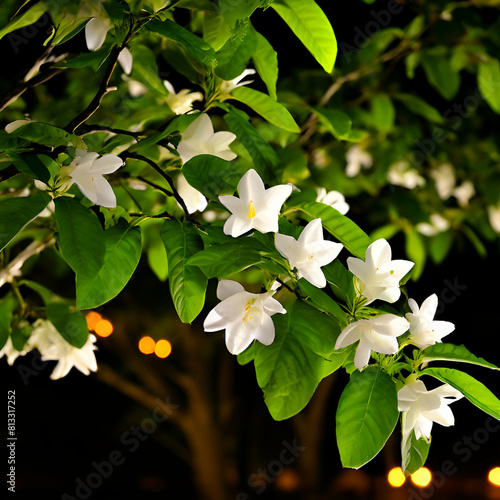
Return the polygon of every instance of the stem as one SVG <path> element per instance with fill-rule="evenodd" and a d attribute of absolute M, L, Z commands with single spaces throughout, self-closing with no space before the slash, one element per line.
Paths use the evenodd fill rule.
<path fill-rule="evenodd" d="M 165 179 L 168 183 L 172 191 L 172 195 L 165 190 L 159 186 L 155 186 L 165 193 L 168 193 L 169 195 L 174 197 L 184 211 L 186 221 L 190 221 L 190 215 L 184 201 L 180 196 L 175 188 L 172 178 L 161 169 L 156 163 L 149 159 L 139 154 L 127 152 L 124 152 L 119 156 L 123 159 L 130 158 L 142 161 L 149 165 Z M 139 179 L 144 181 L 144 178 Z M 145 182 L 150 183 L 149 180 Z"/>
<path fill-rule="evenodd" d="M 95 131 L 107 131 L 116 134 L 128 135 L 132 137 L 137 140 L 140 134 L 126 130 L 113 128 L 111 127 L 99 125 L 88 125 L 81 129 L 77 131 L 77 135 L 82 136 Z"/>

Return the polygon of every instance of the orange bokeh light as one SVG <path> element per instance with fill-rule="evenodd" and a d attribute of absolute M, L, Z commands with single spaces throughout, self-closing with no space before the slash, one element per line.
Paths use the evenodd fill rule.
<path fill-rule="evenodd" d="M 138 346 L 140 351 L 144 354 L 152 354 L 155 350 L 155 345 L 156 343 L 154 339 L 148 336 L 145 336 L 140 339 Z"/>
<path fill-rule="evenodd" d="M 160 340 L 156 343 L 154 353 L 160 358 L 165 358 L 171 354 L 172 348 L 171 343 L 167 340 L 164 339 Z"/>
<path fill-rule="evenodd" d="M 421 487 L 425 487 L 430 483 L 432 479 L 432 475 L 430 471 L 430 470 L 425 467 L 422 467 L 419 469 L 411 475 L 411 479 L 413 483 L 417 486 Z"/>
<path fill-rule="evenodd" d="M 89 331 L 94 331 L 96 323 L 97 324 L 101 319 L 102 321 L 102 316 L 98 313 L 94 311 L 90 311 L 86 316 L 86 319 Z"/>
<path fill-rule="evenodd" d="M 491 470 L 490 471 L 488 475 L 488 479 L 490 483 L 496 486 L 500 486 L 500 467 L 496 467 Z"/>
<path fill-rule="evenodd" d="M 113 326 L 111 322 L 110 321 L 105 319 L 101 319 L 95 324 L 94 329 L 95 333 L 100 336 L 103 337 L 108 337 L 113 331 Z"/>
<path fill-rule="evenodd" d="M 406 478 L 401 468 L 402 467 L 395 467 L 390 470 L 388 474 L 387 479 L 390 485 L 394 487 L 401 487 L 405 482 Z"/>

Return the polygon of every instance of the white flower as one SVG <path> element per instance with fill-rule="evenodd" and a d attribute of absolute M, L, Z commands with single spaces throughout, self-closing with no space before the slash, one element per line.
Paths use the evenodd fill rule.
<path fill-rule="evenodd" d="M 461 185 L 457 187 L 453 190 L 453 194 L 457 199 L 459 206 L 463 208 L 467 207 L 469 204 L 469 200 L 475 195 L 475 191 L 474 184 L 469 180 L 465 180 Z"/>
<path fill-rule="evenodd" d="M 414 430 L 416 439 L 423 437 L 429 442 L 433 421 L 444 426 L 450 426 L 454 424 L 454 417 L 452 412 L 448 405 L 462 398 L 464 395 L 449 385 L 445 384 L 433 390 L 428 391 L 421 380 L 416 380 L 405 385 L 398 393 L 398 409 L 403 412 L 403 445 L 410 436 L 412 430 Z"/>
<path fill-rule="evenodd" d="M 11 367 L 16 360 L 19 356 L 23 356 L 28 352 L 24 350 L 19 351 L 15 348 L 13 344 L 10 336 L 9 336 L 4 346 L 0 351 L 0 359 L 5 355 L 8 363 Z"/>
<path fill-rule="evenodd" d="M 343 247 L 342 244 L 324 240 L 323 235 L 322 220 L 318 218 L 313 220 L 307 224 L 300 235 L 298 240 L 290 236 L 277 233 L 275 236 L 275 244 L 277 249 L 281 255 L 288 259 L 291 268 L 297 268 L 298 279 L 303 278 L 320 289 L 326 286 L 326 280 L 321 267 L 327 265 L 335 259 Z"/>
<path fill-rule="evenodd" d="M 398 185 L 405 188 L 409 189 L 413 189 L 418 186 L 422 186 L 426 184 L 426 182 L 424 178 L 418 174 L 417 170 L 409 168 L 409 165 L 405 162 L 398 162 L 391 165 L 389 168 L 387 176 L 390 183 L 394 185 Z"/>
<path fill-rule="evenodd" d="M 118 57 L 118 61 L 122 67 L 123 70 L 126 75 L 128 75 L 131 73 L 133 64 L 133 58 L 132 54 L 128 48 L 124 47 L 121 51 Z"/>
<path fill-rule="evenodd" d="M 456 178 L 454 168 L 450 163 L 440 164 L 437 168 L 431 170 L 430 175 L 433 179 L 436 185 L 436 189 L 439 197 L 443 200 L 447 199 L 452 195 L 456 182 Z"/>
<path fill-rule="evenodd" d="M 489 220 L 492 227 L 495 232 L 500 233 L 500 204 L 495 205 L 497 206 L 491 205 L 487 207 L 487 208 Z"/>
<path fill-rule="evenodd" d="M 197 190 L 188 183 L 183 174 L 180 174 L 176 180 L 176 184 L 177 190 L 180 196 L 183 200 L 188 210 L 189 214 L 191 214 L 197 211 L 202 212 L 207 206 L 207 200 L 202 193 Z"/>
<path fill-rule="evenodd" d="M 200 92 L 192 92 L 188 89 L 184 89 L 176 93 L 174 88 L 170 82 L 165 80 L 164 84 L 168 91 L 169 95 L 166 99 L 168 105 L 173 112 L 178 115 L 187 113 L 193 110 L 192 102 L 196 101 L 203 101 L 203 94 Z"/>
<path fill-rule="evenodd" d="M 408 304 L 413 313 L 406 313 L 406 317 L 410 324 L 410 335 L 409 339 L 410 343 L 422 349 L 441 341 L 443 337 L 452 332 L 455 328 L 453 323 L 445 321 L 433 321 L 438 305 L 438 298 L 436 294 L 433 294 L 425 299 L 420 308 L 414 299 L 409 298 Z"/>
<path fill-rule="evenodd" d="M 67 185 L 68 188 L 73 182 L 76 183 L 80 190 L 92 203 L 108 208 L 112 208 L 116 207 L 116 198 L 111 186 L 102 175 L 113 173 L 123 165 L 123 160 L 117 156 L 112 154 L 108 154 L 101 157 L 95 152 L 88 152 L 85 150 L 77 150 L 75 158 L 70 165 L 66 167 L 62 167 L 59 175 L 61 179 L 69 178 Z"/>
<path fill-rule="evenodd" d="M 201 113 L 199 117 L 192 123 L 189 126 L 182 135 L 182 139 L 177 148 L 177 150 L 184 164 L 193 157 L 198 155 L 207 154 L 213 155 L 228 161 L 234 160 L 237 156 L 228 146 L 236 138 L 235 134 L 225 131 L 215 132 L 211 121 L 208 115 Z"/>
<path fill-rule="evenodd" d="M 87 46 L 90 51 L 94 51 L 99 49 L 105 41 L 106 36 L 109 29 L 109 25 L 102 20 L 102 19 L 98 17 L 94 17 L 89 21 L 85 27 L 85 34 Z"/>
<path fill-rule="evenodd" d="M 433 236 L 445 231 L 449 229 L 450 225 L 449 221 L 444 218 L 440 215 L 436 213 L 430 214 L 430 223 L 423 222 L 416 225 L 416 229 L 422 234 L 426 236 Z"/>
<path fill-rule="evenodd" d="M 371 302 L 378 299 L 391 303 L 395 302 L 400 296 L 399 282 L 411 269 L 414 265 L 413 262 L 405 260 L 391 260 L 392 256 L 391 248 L 388 242 L 384 239 L 380 239 L 368 246 L 365 256 L 365 261 L 352 257 L 347 258 L 348 269 L 361 280 L 359 284 L 361 294 Z"/>
<path fill-rule="evenodd" d="M 148 90 L 146 86 L 140 82 L 131 78 L 127 78 L 126 75 L 122 75 L 122 79 L 126 82 L 129 94 L 133 97 L 139 97 L 147 94 Z"/>
<path fill-rule="evenodd" d="M 5 131 L 10 134 L 19 128 L 25 125 L 26 124 L 36 121 L 37 120 L 25 119 L 19 119 L 21 120 L 16 120 L 10 123 L 5 126 Z"/>
<path fill-rule="evenodd" d="M 230 353 L 238 354 L 244 351 L 255 339 L 265 345 L 269 345 L 274 341 L 275 329 L 271 316 L 277 313 L 283 314 L 287 312 L 280 303 L 272 297 L 274 291 L 258 294 L 246 292 L 242 285 L 234 281 L 226 280 L 220 280 L 217 290 L 217 295 L 221 302 L 215 308 L 211 310 L 204 322 L 204 331 L 211 332 L 225 329 L 225 337 L 226 345 Z"/>
<path fill-rule="evenodd" d="M 317 196 L 316 201 L 330 206 L 338 211 L 342 214 L 345 215 L 348 211 L 350 207 L 348 203 L 346 203 L 344 195 L 339 192 L 334 190 L 327 192 L 325 188 L 321 187 L 322 188 L 317 188 Z"/>
<path fill-rule="evenodd" d="M 234 89 L 240 86 L 247 85 L 253 82 L 253 80 L 249 81 L 242 81 L 246 76 L 255 74 L 257 72 L 253 69 L 245 69 L 239 76 L 232 80 L 225 80 L 221 82 L 220 88 L 221 92 L 228 94 Z"/>
<path fill-rule="evenodd" d="M 370 153 L 369 153 L 363 149 L 358 145 L 354 145 L 347 151 L 346 158 L 347 162 L 346 171 L 346 175 L 349 177 L 353 177 L 359 174 L 362 167 L 366 169 L 371 167 L 373 164 L 373 159 Z"/>
<path fill-rule="evenodd" d="M 369 319 L 356 321 L 347 326 L 341 333 L 336 342 L 335 349 L 344 348 L 358 341 L 359 342 L 354 359 L 354 365 L 360 371 L 367 366 L 371 355 L 371 351 L 388 355 L 397 353 L 399 346 L 397 337 L 405 333 L 409 327 L 409 323 L 405 318 L 391 314 L 385 314 Z"/>
<path fill-rule="evenodd" d="M 239 198 L 229 195 L 218 196 L 220 201 L 232 214 L 226 222 L 223 229 L 225 234 L 237 237 L 252 229 L 256 229 L 263 233 L 278 231 L 278 218 L 281 207 L 292 191 L 292 185 L 279 185 L 266 189 L 262 180 L 255 170 L 249 169 L 239 181 L 238 188 Z"/>
<path fill-rule="evenodd" d="M 50 376 L 52 380 L 60 379 L 68 374 L 70 370 L 74 367 L 84 374 L 89 375 L 90 371 L 97 372 L 97 364 L 94 352 L 97 348 L 94 344 L 96 340 L 95 336 L 90 333 L 87 341 L 82 348 L 76 348 L 66 341 L 59 333 L 50 321 L 40 319 L 35 322 L 33 331 L 28 343 L 31 348 L 35 347 L 40 351 L 42 361 L 58 360 L 58 362 Z"/>

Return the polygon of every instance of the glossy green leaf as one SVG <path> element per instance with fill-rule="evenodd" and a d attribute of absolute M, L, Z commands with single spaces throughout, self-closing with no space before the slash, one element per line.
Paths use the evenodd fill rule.
<path fill-rule="evenodd" d="M 395 114 L 395 110 L 391 100 L 386 94 L 380 94 L 372 97 L 370 101 L 371 106 L 371 110 L 374 126 L 381 132 L 385 134 L 389 132 L 394 128 Z"/>
<path fill-rule="evenodd" d="M 304 279 L 300 279 L 298 282 L 300 292 L 305 302 L 311 305 L 320 311 L 331 315 L 342 328 L 347 326 L 346 315 L 345 311 L 327 294 L 322 290 L 316 287 Z"/>
<path fill-rule="evenodd" d="M 257 41 L 257 45 L 253 54 L 252 58 L 257 72 L 266 86 L 269 94 L 274 100 L 277 100 L 277 93 L 276 89 L 278 77 L 278 61 L 276 52 L 266 38 L 255 30 L 254 31 Z"/>
<path fill-rule="evenodd" d="M 197 266 L 186 266 L 187 259 L 204 248 L 202 241 L 191 226 L 174 219 L 166 219 L 162 227 L 161 235 L 167 254 L 169 273 L 169 288 L 175 308 L 182 322 L 191 323 L 199 314 L 203 308 L 208 280 L 204 274 Z"/>
<path fill-rule="evenodd" d="M 355 371 L 352 375 L 340 398 L 336 415 L 336 426 L 337 442 L 343 467 L 359 468 L 374 458 L 386 443 L 393 431 L 399 418 L 396 384 L 382 369 L 376 366 L 369 366 L 361 372 Z"/>
<path fill-rule="evenodd" d="M 340 332 L 338 325 L 332 318 L 301 301 L 297 301 L 288 307 L 287 315 L 275 314 L 272 318 L 275 325 L 276 335 L 274 342 L 267 347 L 255 341 L 255 357 L 254 361 L 258 384 L 263 390 L 266 404 L 274 420 L 286 419 L 298 413 L 307 405 L 320 381 L 340 367 L 345 359 L 342 355 L 333 355 L 336 339 Z M 331 360 L 325 359 L 331 356 Z"/>
<path fill-rule="evenodd" d="M 162 79 L 159 77 L 157 65 L 155 57 L 153 53 L 149 48 L 142 45 L 137 45 L 134 49 L 134 62 L 132 70 L 132 76 L 136 78 L 156 95 L 162 98 L 168 97 L 169 93 L 164 84 Z M 167 106 L 165 106 L 165 117 L 172 113 L 169 111 Z"/>
<path fill-rule="evenodd" d="M 142 251 L 140 227 L 130 227 L 122 218 L 118 224 L 106 230 L 103 235 L 105 247 L 104 263 L 98 273 L 92 276 L 84 275 L 77 275 L 76 286 L 76 292 L 77 304 L 80 309 L 88 309 L 100 306 L 112 299 L 121 292 L 132 276 L 139 262 Z"/>
<path fill-rule="evenodd" d="M 28 153 L 9 153 L 9 156 L 18 170 L 31 178 L 39 180 L 45 183 L 49 181 L 51 175 L 49 170 L 44 163 L 41 158 L 44 155 L 36 155 Z M 50 157 L 45 157 L 48 161 L 53 161 Z"/>
<path fill-rule="evenodd" d="M 229 127 L 230 131 L 234 133 L 250 155 L 254 164 L 258 168 L 261 166 L 274 167 L 279 163 L 280 159 L 272 147 L 250 123 L 247 115 L 241 111 L 233 108 L 230 112 L 224 115 L 224 119 Z"/>
<path fill-rule="evenodd" d="M 36 22 L 47 10 L 43 2 L 34 5 L 22 14 L 11 19 L 9 23 L 4 27 L 0 31 L 0 40 L 6 35 L 16 30 L 30 25 Z"/>
<path fill-rule="evenodd" d="M 194 59 L 208 68 L 211 69 L 215 67 L 217 62 L 215 50 L 209 44 L 199 37 L 168 18 L 164 21 L 153 19 L 146 24 L 147 29 L 175 41 L 184 47 Z"/>
<path fill-rule="evenodd" d="M 235 89 L 231 92 L 231 97 L 239 101 L 248 106 L 265 119 L 272 124 L 287 131 L 295 133 L 300 133 L 300 129 L 290 113 L 284 106 L 272 98 L 265 94 L 247 87 L 242 86 Z"/>
<path fill-rule="evenodd" d="M 394 98 L 402 103 L 407 109 L 416 114 L 423 117 L 432 122 L 440 124 L 443 124 L 445 120 L 444 119 L 437 109 L 430 105 L 423 99 L 411 94 L 399 93 L 395 95 L 394 94 Z"/>
<path fill-rule="evenodd" d="M 323 268 L 323 272 L 336 297 L 351 305 L 356 295 L 356 293 L 354 286 L 354 275 L 347 269 L 344 266 L 337 258 L 334 261 Z"/>
<path fill-rule="evenodd" d="M 420 375 L 428 375 L 450 385 L 462 393 L 469 401 L 482 410 L 500 421 L 500 401 L 488 388 L 468 374 L 455 369 L 445 368 L 427 368 L 420 372 Z"/>
<path fill-rule="evenodd" d="M 70 40 L 74 37 L 81 31 L 82 31 L 91 19 L 92 18 L 80 18 L 68 17 L 61 20 L 56 29 L 55 35 L 50 41 L 50 45 L 60 45 Z"/>
<path fill-rule="evenodd" d="M 287 24 L 299 39 L 311 53 L 327 73 L 332 72 L 337 54 L 337 43 L 333 29 L 327 17 L 314 0 L 276 0 L 270 4 L 271 6 Z"/>
<path fill-rule="evenodd" d="M 13 313 L 18 304 L 17 300 L 12 293 L 9 293 L 0 300 L 0 350 L 3 348 L 6 342 L 9 337 L 11 329 L 11 322 L 13 317 Z"/>
<path fill-rule="evenodd" d="M 257 38 L 252 30 L 248 30 L 245 36 L 239 39 L 234 40 L 230 38 L 216 54 L 218 64 L 215 69 L 215 73 L 224 80 L 232 80 L 239 76 L 246 68 L 257 46 Z"/>
<path fill-rule="evenodd" d="M 81 205 L 76 199 L 65 197 L 55 198 L 55 214 L 58 226 L 60 247 L 63 257 L 76 274 L 78 279 L 91 279 L 98 274 L 103 265 L 106 248 L 104 240 L 104 232 L 95 213 Z"/>
<path fill-rule="evenodd" d="M 317 107 L 313 109 L 317 115 L 319 120 L 322 124 L 333 136 L 339 140 L 343 140 L 348 139 L 351 131 L 352 122 L 350 117 L 342 111 Z"/>
<path fill-rule="evenodd" d="M 237 360 L 240 365 L 245 365 L 249 363 L 254 360 L 255 356 L 255 342 L 253 342 L 246 350 L 241 353 L 237 355 Z"/>
<path fill-rule="evenodd" d="M 310 202 L 297 207 L 295 207 L 313 219 L 321 218 L 323 227 L 340 241 L 350 253 L 359 258 L 364 259 L 367 248 L 371 242 L 368 236 L 352 221 L 347 217 L 341 214 L 333 208 L 322 203 L 314 202 Z"/>
<path fill-rule="evenodd" d="M 403 446 L 402 461 L 402 467 L 403 471 L 412 474 L 422 467 L 426 462 L 431 443 L 426 441 L 423 437 L 417 440 L 413 429 L 409 437 L 409 441 Z"/>
<path fill-rule="evenodd" d="M 478 66 L 478 72 L 477 79 L 480 92 L 493 111 L 500 114 L 500 61 L 497 59 L 491 59 L 486 62 L 480 62 Z"/>
<path fill-rule="evenodd" d="M 460 84 L 460 76 L 458 72 L 454 71 L 451 66 L 449 58 L 444 56 L 433 54 L 424 54 L 422 57 L 422 65 L 426 74 L 428 81 L 445 99 L 450 100 L 455 96 L 458 91 Z"/>
<path fill-rule="evenodd" d="M 71 142 L 75 147 L 79 144 L 82 144 L 80 139 L 76 136 L 67 132 L 60 128 L 46 123 L 32 121 L 32 122 L 27 123 L 11 132 L 11 136 L 20 137 L 29 140 L 35 143 L 53 147 L 62 146 L 67 146 Z"/>
<path fill-rule="evenodd" d="M 0 201 L 0 251 L 2 251 L 9 243 L 22 229 L 39 215 L 47 206 L 51 200 L 50 195 L 45 192 L 40 191 L 29 197 L 20 197 L 4 199 Z"/>
<path fill-rule="evenodd" d="M 217 200 L 219 195 L 233 194 L 243 174 L 240 167 L 235 164 L 212 155 L 199 155 L 194 157 L 185 163 L 182 168 L 182 172 L 189 184 L 206 196 L 209 200 Z"/>
<path fill-rule="evenodd" d="M 440 360 L 445 361 L 451 361 L 460 362 L 477 365 L 496 370 L 500 369 L 495 365 L 473 354 L 463 345 L 458 346 L 453 344 L 445 343 L 438 343 L 428 347 L 423 352 L 422 364 L 423 362 L 424 366 L 429 363 Z"/>
<path fill-rule="evenodd" d="M 73 306 L 64 301 L 57 301 L 46 304 L 46 309 L 47 319 L 52 322 L 57 330 L 65 340 L 75 347 L 80 348 L 86 343 L 89 333 L 87 323 L 83 314 Z"/>

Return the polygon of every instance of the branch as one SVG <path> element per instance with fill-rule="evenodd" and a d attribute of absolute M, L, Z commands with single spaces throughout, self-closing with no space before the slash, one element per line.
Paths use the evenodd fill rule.
<path fill-rule="evenodd" d="M 94 124 L 95 125 L 87 125 L 78 129 L 75 133 L 80 136 L 97 131 L 107 131 L 115 134 L 119 134 L 132 136 L 137 141 L 140 134 L 126 130 L 113 128 L 106 126 Z"/>
<path fill-rule="evenodd" d="M 165 179 L 168 183 L 172 191 L 171 194 L 159 186 L 155 186 L 165 193 L 168 193 L 169 196 L 173 196 L 178 203 L 184 211 L 186 220 L 189 221 L 190 219 L 190 215 L 183 199 L 181 198 L 174 185 L 172 178 L 161 169 L 156 163 L 149 159 L 139 154 L 131 153 L 126 151 L 118 155 L 123 159 L 130 158 L 142 161 L 149 165 Z M 143 178 L 139 179 L 145 181 Z"/>

